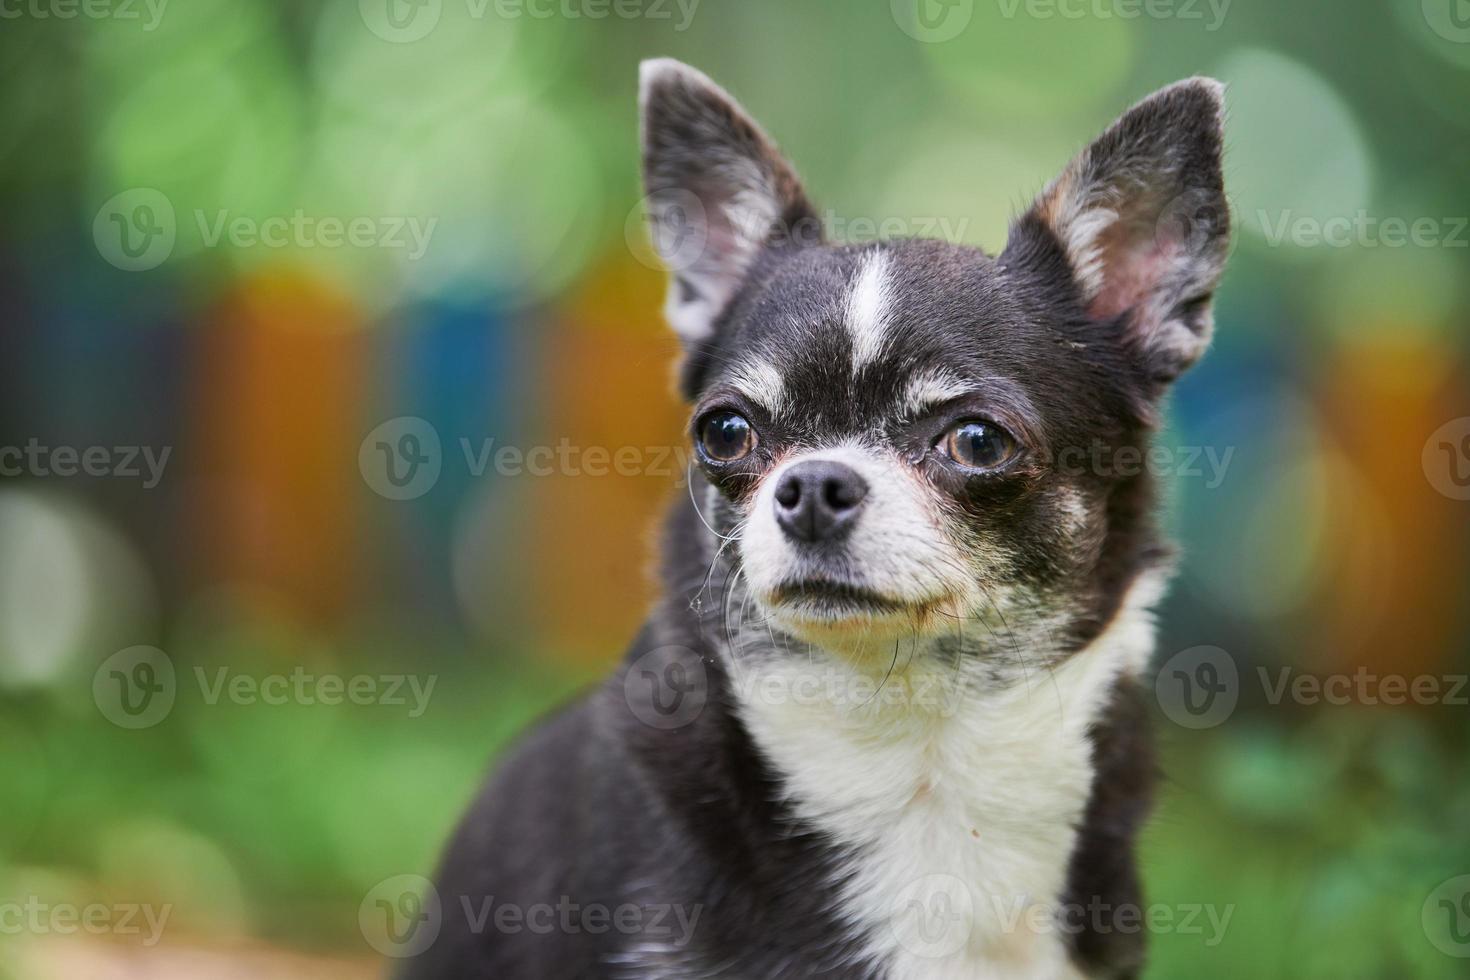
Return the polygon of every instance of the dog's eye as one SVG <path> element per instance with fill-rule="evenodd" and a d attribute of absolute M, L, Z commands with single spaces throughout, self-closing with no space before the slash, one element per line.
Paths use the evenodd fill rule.
<path fill-rule="evenodd" d="M 699 432 L 699 448 L 709 460 L 719 463 L 732 462 L 745 457 L 753 450 L 756 441 L 754 430 L 747 420 L 734 412 L 718 411 L 707 416 L 701 424 Z"/>
<path fill-rule="evenodd" d="M 1001 427 L 989 422 L 970 420 L 957 423 L 940 439 L 939 446 L 954 462 L 971 469 L 993 469 L 1007 462 L 1016 452 L 1017 445 L 1013 437 Z"/>

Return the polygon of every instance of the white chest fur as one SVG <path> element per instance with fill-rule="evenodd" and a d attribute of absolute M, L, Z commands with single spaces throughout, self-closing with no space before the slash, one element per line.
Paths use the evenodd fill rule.
<path fill-rule="evenodd" d="M 1006 686 L 979 678 L 976 668 L 921 655 L 892 672 L 876 695 L 874 679 L 842 658 L 821 653 L 746 661 L 740 692 L 742 716 L 759 746 L 782 775 L 796 811 L 856 855 L 840 883 L 840 915 L 852 924 L 860 958 L 883 964 L 889 978 L 1078 978 L 1057 923 L 1069 859 L 1092 782 L 1090 728 L 1120 675 L 1139 672 L 1152 650 L 1152 625 L 1147 609 L 1160 594 L 1161 581 L 1150 576 L 1137 583 L 1113 624 L 1094 643 L 1051 671 L 1036 669 Z"/>

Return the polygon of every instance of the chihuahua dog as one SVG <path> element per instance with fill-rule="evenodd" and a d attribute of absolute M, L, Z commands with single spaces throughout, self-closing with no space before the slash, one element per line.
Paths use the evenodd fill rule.
<path fill-rule="evenodd" d="M 1200 357 L 1212 334 L 1211 300 L 1228 251 L 1229 221 L 1221 177 L 1222 85 L 1199 77 L 1170 85 L 1134 106 L 1081 152 L 1015 222 L 999 255 L 931 239 L 830 244 L 793 168 L 748 114 L 706 75 L 670 59 L 641 66 L 642 163 L 654 240 L 672 272 L 665 313 L 683 344 L 680 372 L 697 469 L 666 524 L 665 596 L 608 682 L 532 731 L 505 759 L 460 826 L 437 875 L 437 936 L 404 965 L 418 978 L 1134 977 L 1144 961 L 1135 837 L 1149 809 L 1154 772 L 1141 679 L 1152 652 L 1152 614 L 1169 569 L 1169 551 L 1156 530 L 1150 472 L 1121 462 L 1145 453 L 1169 384 Z"/>

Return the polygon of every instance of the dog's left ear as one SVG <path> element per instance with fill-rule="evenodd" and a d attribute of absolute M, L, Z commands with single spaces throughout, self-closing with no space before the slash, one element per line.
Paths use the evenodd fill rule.
<path fill-rule="evenodd" d="M 761 250 L 776 241 L 820 240 L 821 228 L 795 174 L 765 133 L 731 96 L 702 73 L 671 58 L 647 60 L 640 65 L 640 97 L 643 173 L 652 244 L 672 274 L 664 313 L 687 347 L 711 338 L 715 324 Z"/>
<path fill-rule="evenodd" d="M 1212 333 L 1211 299 L 1228 253 L 1230 222 L 1221 171 L 1223 85 L 1213 79 L 1191 78 L 1162 89 L 1130 109 L 1063 171 L 1014 225 L 1000 261 L 1007 267 L 1026 269 L 1055 281 L 1070 281 L 1085 312 L 1094 319 L 1124 318 L 1124 337 L 1156 383 L 1169 383 L 1203 354 Z"/>

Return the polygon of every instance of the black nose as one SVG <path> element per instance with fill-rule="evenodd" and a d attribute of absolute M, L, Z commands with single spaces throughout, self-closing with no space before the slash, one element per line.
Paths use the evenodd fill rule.
<path fill-rule="evenodd" d="M 780 478 L 775 490 L 774 503 L 778 522 L 788 537 L 801 542 L 816 542 L 840 538 L 854 524 L 868 490 L 867 484 L 853 468 L 835 461 L 813 460 L 791 466 Z"/>

